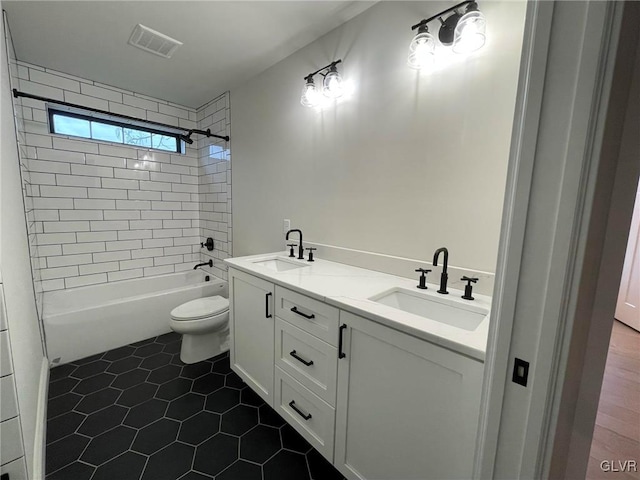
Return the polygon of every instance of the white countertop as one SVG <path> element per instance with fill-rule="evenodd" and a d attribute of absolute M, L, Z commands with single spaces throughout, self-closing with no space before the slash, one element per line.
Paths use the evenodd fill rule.
<path fill-rule="evenodd" d="M 393 328 L 461 353 L 484 362 L 488 332 L 489 314 L 473 332 L 438 322 L 369 300 L 369 298 L 396 287 L 406 288 L 418 294 L 438 298 L 444 297 L 436 292 L 439 286 L 428 283 L 428 290 L 417 290 L 418 273 L 415 280 L 319 259 L 311 262 L 289 258 L 286 252 L 273 253 L 226 259 L 225 263 L 234 268 L 259 277 L 276 284 Z M 463 305 L 472 304 L 490 311 L 491 305 L 491 297 L 473 293 L 474 301 L 462 300 L 462 291 L 450 288 L 447 298 Z M 275 257 L 302 264 L 306 267 L 285 271 L 276 271 L 254 263 L 263 260 L 271 259 Z M 440 268 L 432 274 L 439 279 Z"/>

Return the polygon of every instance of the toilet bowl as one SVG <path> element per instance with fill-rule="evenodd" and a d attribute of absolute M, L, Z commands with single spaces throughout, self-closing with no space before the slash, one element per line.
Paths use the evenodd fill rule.
<path fill-rule="evenodd" d="M 229 300 L 220 296 L 212 296 L 189 301 L 173 309 L 170 314 L 170 326 L 173 331 L 182 335 L 180 358 L 186 364 L 196 363 L 215 356 L 228 350 L 228 344 L 229 330 L 228 326 L 229 314 Z"/>

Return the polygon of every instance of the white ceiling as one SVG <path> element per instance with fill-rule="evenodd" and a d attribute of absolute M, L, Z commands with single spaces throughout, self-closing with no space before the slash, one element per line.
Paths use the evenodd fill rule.
<path fill-rule="evenodd" d="M 220 94 L 240 84 L 370 7 L 375 2 L 355 1 L 114 1 L 24 1 L 2 1 L 2 8 L 6 10 L 18 59 L 110 85 L 191 107 L 199 107 Z M 134 27 L 138 22 L 184 43 L 169 60 L 129 46 L 127 42 Z"/>

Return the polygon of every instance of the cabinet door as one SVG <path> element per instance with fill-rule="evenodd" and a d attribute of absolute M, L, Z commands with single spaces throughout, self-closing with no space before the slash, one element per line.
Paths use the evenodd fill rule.
<path fill-rule="evenodd" d="M 392 479 L 417 480 L 456 478 L 471 478 L 473 465 L 480 401 L 483 364 L 433 344 L 345 312 L 340 312 L 340 323 L 347 326 L 342 333 L 344 357 L 338 361 L 338 386 L 336 412 L 335 465 L 349 479 Z"/>
<path fill-rule="evenodd" d="M 236 270 L 230 270 L 230 289 L 231 363 L 233 370 L 256 392 L 271 406 L 273 406 L 274 368 L 274 314 L 273 307 L 274 287 L 271 283 Z"/>
<path fill-rule="evenodd" d="M 615 313 L 615 318 L 636 330 L 640 331 L 640 184 L 637 192 L 624 263 Z"/>

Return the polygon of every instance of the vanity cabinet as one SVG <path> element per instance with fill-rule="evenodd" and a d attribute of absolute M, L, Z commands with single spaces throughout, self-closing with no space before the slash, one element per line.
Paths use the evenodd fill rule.
<path fill-rule="evenodd" d="M 483 363 L 347 312 L 341 311 L 340 316 L 343 339 L 342 351 L 345 356 L 338 361 L 338 380 L 336 410 L 335 465 L 349 479 L 451 479 L 471 478 L 473 465 L 483 369 Z"/>
<path fill-rule="evenodd" d="M 273 406 L 274 368 L 274 326 L 275 322 L 274 307 L 274 285 L 257 277 L 230 268 L 229 275 L 230 319 L 231 343 L 230 361 L 233 368 L 245 382 L 271 406 Z"/>
<path fill-rule="evenodd" d="M 230 268 L 230 296 L 232 340 L 231 356 L 232 368 L 293 427 L 350 480 L 398 479 L 413 480 L 456 478 L 471 478 L 473 467 L 483 371 L 482 362 L 351 313 L 237 270 Z"/>

